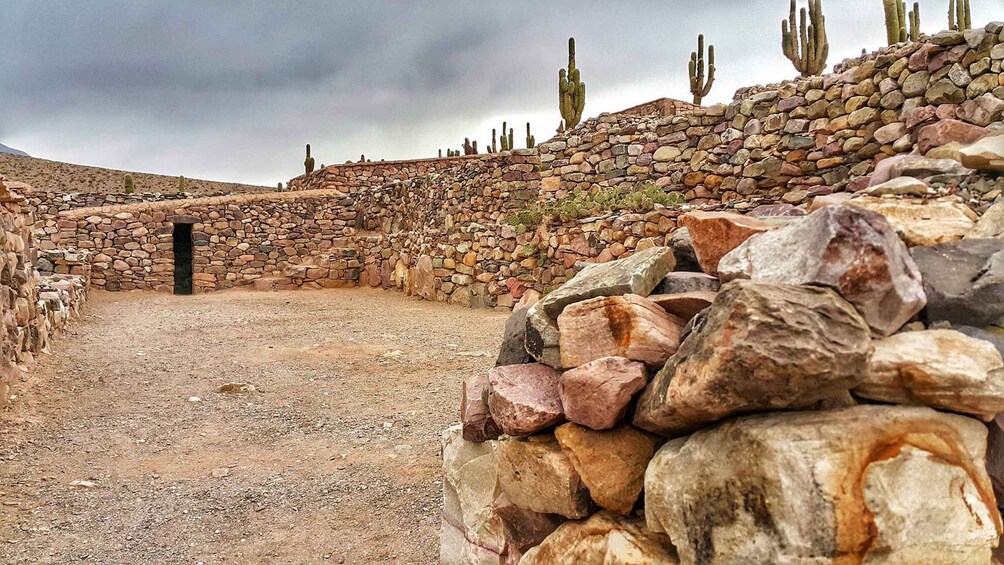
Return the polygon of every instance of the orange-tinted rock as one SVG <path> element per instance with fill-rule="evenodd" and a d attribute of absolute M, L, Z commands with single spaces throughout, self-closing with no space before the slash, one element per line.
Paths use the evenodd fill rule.
<path fill-rule="evenodd" d="M 648 297 L 667 312 L 684 320 L 688 321 L 703 309 L 708 307 L 713 301 L 717 293 L 706 291 L 698 291 L 685 293 L 668 295 L 652 295 Z"/>
<path fill-rule="evenodd" d="M 603 357 L 619 356 L 654 366 L 662 365 L 678 348 L 684 321 L 667 313 L 652 301 L 635 295 L 625 295 L 612 297 L 602 297 L 580 302 L 566 308 L 558 319 L 562 365 L 566 368 L 573 368 Z"/>
<path fill-rule="evenodd" d="M 680 224 L 688 229 L 693 246 L 702 269 L 705 273 L 716 275 L 718 271 L 718 264 L 721 258 L 754 235 L 765 232 L 773 228 L 772 224 L 738 214 L 725 212 L 705 212 L 697 211 L 686 214 L 680 218 Z"/>
<path fill-rule="evenodd" d="M 503 438 L 498 445 L 498 479 L 501 488 L 512 504 L 523 509 L 546 514 L 556 514 L 573 519 L 583 518 L 591 513 L 594 507 L 588 491 L 567 455 L 563 451 L 553 435 L 542 435 L 525 439 Z"/>
<path fill-rule="evenodd" d="M 652 437 L 628 425 L 605 431 L 597 431 L 569 422 L 556 429 L 555 436 L 589 491 L 591 497 L 601 508 L 627 516 L 631 512 L 643 488 L 646 468 L 654 453 L 655 441 Z"/>
<path fill-rule="evenodd" d="M 648 530 L 642 520 L 623 518 L 601 511 L 584 521 L 564 523 L 539 546 L 529 551 L 519 565 L 676 565 L 680 563 L 668 537 Z"/>
<path fill-rule="evenodd" d="M 918 140 L 918 149 L 922 155 L 934 148 L 939 147 L 951 142 L 966 144 L 974 143 L 988 134 L 988 129 L 952 119 L 945 119 L 924 127 L 920 129 Z"/>
<path fill-rule="evenodd" d="M 559 380 L 559 392 L 566 418 L 570 421 L 597 430 L 611 429 L 623 419 L 634 396 L 647 385 L 648 373 L 644 363 L 634 362 L 622 357 L 604 357 L 564 372 Z"/>
<path fill-rule="evenodd" d="M 544 364 L 527 364 L 496 367 L 491 369 L 488 374 L 489 391 L 488 398 L 488 405 L 491 416 L 505 434 L 515 436 L 529 435 L 562 422 L 564 418 L 558 390 L 560 372 Z"/>

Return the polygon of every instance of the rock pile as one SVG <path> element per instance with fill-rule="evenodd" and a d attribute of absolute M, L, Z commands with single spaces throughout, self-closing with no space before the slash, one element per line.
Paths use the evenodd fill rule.
<path fill-rule="evenodd" d="M 885 213 L 854 204 L 834 204 L 782 222 L 763 222 L 727 213 L 684 217 L 693 249 L 654 247 L 618 261 L 587 266 L 575 278 L 515 316 L 507 327 L 498 367 L 465 381 L 460 424 L 444 432 L 444 505 L 441 564 L 551 564 L 919 563 L 932 564 L 989 563 L 1003 529 L 994 490 L 1004 485 L 1004 423 L 993 419 L 1004 407 L 1004 239 L 970 237 L 979 218 L 961 235 L 953 223 L 924 226 L 925 218 L 904 214 L 898 227 Z M 695 257 L 706 273 L 674 271 L 695 265 L 693 260 L 676 262 L 676 255 Z M 914 228 L 932 236 L 917 241 Z"/>

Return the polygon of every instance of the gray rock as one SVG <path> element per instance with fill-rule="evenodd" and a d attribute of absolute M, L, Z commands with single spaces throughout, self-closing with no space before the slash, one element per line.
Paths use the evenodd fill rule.
<path fill-rule="evenodd" d="M 526 351 L 527 316 L 528 308 L 519 308 L 514 311 L 507 321 L 501 347 L 495 366 L 501 366 L 523 364 L 532 362 L 532 356 Z"/>
<path fill-rule="evenodd" d="M 717 277 L 698 272 L 674 272 L 666 275 L 666 276 L 652 294 L 669 295 L 704 291 L 713 292 L 717 292 L 720 287 L 720 283 Z"/>
<path fill-rule="evenodd" d="M 973 239 L 1004 238 L 1004 201 L 996 203 L 992 206 L 984 213 L 970 232 L 966 234 L 965 239 Z"/>
<path fill-rule="evenodd" d="M 548 317 L 543 311 L 539 302 L 528 308 L 526 320 L 525 349 L 537 361 L 557 369 L 561 369 L 560 340 L 560 334 L 557 322 Z"/>
<path fill-rule="evenodd" d="M 670 244 L 676 259 L 675 271 L 698 272 L 702 272 L 691 239 L 689 229 L 681 227 L 675 231 L 671 237 Z"/>
<path fill-rule="evenodd" d="M 633 423 L 640 428 L 667 436 L 678 436 L 729 416 L 757 411 L 805 408 L 821 400 L 836 396 L 853 388 L 864 379 L 871 339 L 868 327 L 853 307 L 831 290 L 815 287 L 739 280 L 723 286 L 714 302 L 677 352 L 646 388 L 638 402 Z"/>
<path fill-rule="evenodd" d="M 924 289 L 927 296 L 926 318 L 928 322 L 947 321 L 956 324 L 976 326 L 1004 325 L 1004 239 L 968 239 L 926 247 L 914 247 L 911 253 L 923 277 Z"/>
<path fill-rule="evenodd" d="M 544 313 L 554 321 L 568 305 L 595 297 L 631 294 L 647 297 L 668 272 L 672 271 L 676 263 L 672 249 L 665 247 L 655 247 L 637 253 L 624 259 L 595 265 L 578 273 L 573 279 L 544 297 L 540 303 Z"/>
<path fill-rule="evenodd" d="M 884 336 L 891 335 L 906 323 L 925 306 L 925 298 L 920 275 L 905 246 L 882 215 L 852 206 L 836 205 L 819 209 L 798 224 L 764 233 L 745 242 L 722 259 L 718 269 L 723 282 L 740 278 L 770 282 L 819 285 L 832 288 L 856 307 L 874 333 Z"/>
<path fill-rule="evenodd" d="M 953 325 L 951 328 L 968 336 L 990 342 L 1004 358 L 1004 330 L 996 330 L 995 332 L 991 326 L 985 329 L 966 325 Z"/>

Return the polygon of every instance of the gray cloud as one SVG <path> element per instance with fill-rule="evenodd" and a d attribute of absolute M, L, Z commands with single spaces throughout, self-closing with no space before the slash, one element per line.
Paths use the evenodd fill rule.
<path fill-rule="evenodd" d="M 538 141 L 549 137 L 558 121 L 555 87 L 557 69 L 565 64 L 565 41 L 570 34 L 577 38 L 579 64 L 589 88 L 586 114 L 618 110 L 662 95 L 687 99 L 686 61 L 700 31 L 717 45 L 719 78 L 709 102 L 728 101 L 738 86 L 782 80 L 796 74 L 780 53 L 779 22 L 787 14 L 787 0 L 512 0 L 506 3 L 396 0 L 271 2 L 263 0 L 166 2 L 150 0 L 68 2 L 56 0 L 0 0 L 0 108 L 0 142 L 52 159 L 186 176 L 271 184 L 298 174 L 303 143 L 311 142 L 319 160 L 329 164 L 359 157 L 394 159 L 433 156 L 439 148 L 458 147 L 464 136 L 486 141 L 495 122 L 506 118 L 521 133 L 523 122 L 532 121 Z M 882 8 L 878 0 L 832 0 L 826 4 L 833 63 L 883 43 Z M 974 20 L 983 21 L 1001 10 L 1003 0 L 973 0 Z M 941 0 L 925 0 L 927 31 L 943 28 Z"/>

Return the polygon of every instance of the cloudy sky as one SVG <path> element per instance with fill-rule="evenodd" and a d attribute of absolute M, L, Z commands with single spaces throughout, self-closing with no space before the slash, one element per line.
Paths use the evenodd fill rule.
<path fill-rule="evenodd" d="M 524 122 L 531 121 L 538 141 L 549 138 L 558 123 L 556 71 L 567 63 L 566 38 L 576 36 L 578 64 L 588 88 L 586 115 L 614 111 L 663 96 L 689 99 L 686 64 L 700 32 L 717 46 L 718 80 L 707 102 L 729 101 L 736 87 L 791 78 L 796 72 L 780 51 L 780 20 L 787 15 L 788 0 L 448 0 L 299 0 L 287 3 L 270 0 L 0 0 L 0 142 L 43 158 L 133 170 L 271 185 L 300 173 L 304 143 L 312 143 L 318 164 L 343 162 L 363 154 L 372 160 L 433 157 L 439 148 L 458 148 L 466 136 L 485 142 L 504 119 L 515 125 L 517 144 L 522 147 Z M 881 0 L 830 0 L 824 4 L 831 46 L 830 64 L 885 43 Z M 922 0 L 922 28 L 929 33 L 945 28 L 947 0 Z M 1004 0 L 972 0 L 974 23 L 1004 18 Z"/>

